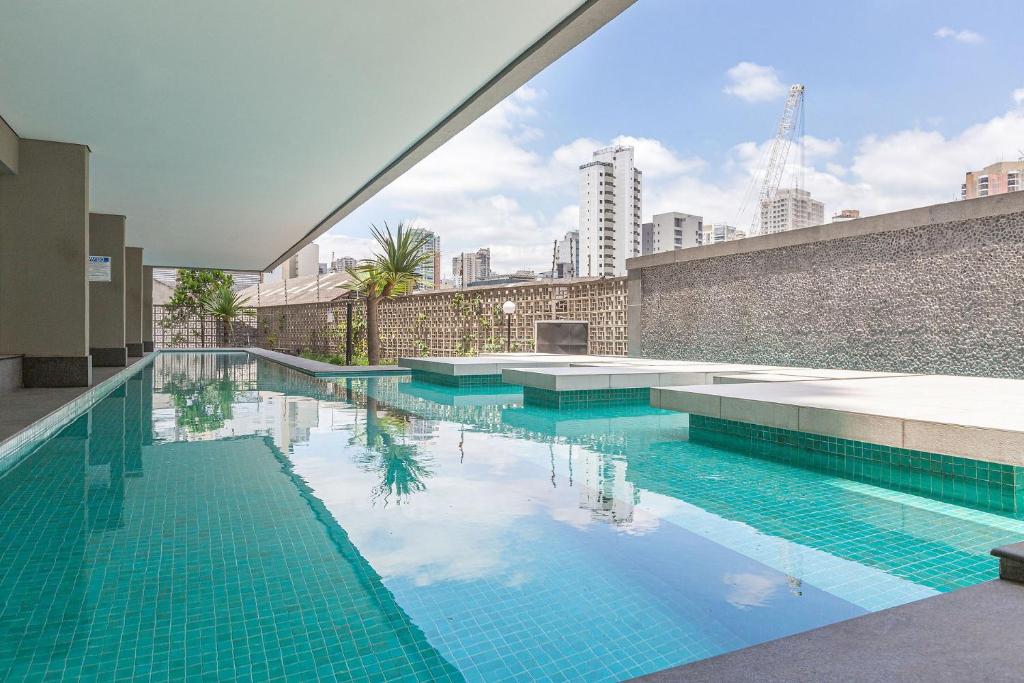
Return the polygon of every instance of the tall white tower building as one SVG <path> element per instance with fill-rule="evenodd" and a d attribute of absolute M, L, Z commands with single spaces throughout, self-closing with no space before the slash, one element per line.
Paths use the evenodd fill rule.
<path fill-rule="evenodd" d="M 771 200 L 764 201 L 761 205 L 761 234 L 768 234 L 824 224 L 824 204 L 811 198 L 810 193 L 805 190 L 795 189 L 779 189 Z"/>
<path fill-rule="evenodd" d="M 634 149 L 627 146 L 614 146 L 595 151 L 592 162 L 580 166 L 580 238 L 579 274 L 583 276 L 614 276 L 626 274 L 626 259 L 640 255 L 641 243 L 641 172 L 634 167 Z"/>

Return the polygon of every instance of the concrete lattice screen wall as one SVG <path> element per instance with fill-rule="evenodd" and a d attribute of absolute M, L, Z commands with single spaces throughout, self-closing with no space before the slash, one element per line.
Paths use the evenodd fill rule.
<path fill-rule="evenodd" d="M 635 340 L 631 353 L 657 358 L 696 359 L 761 364 L 1024 378 L 1024 192 L 959 202 L 662 255 L 661 264 L 653 257 L 640 258 L 630 272 L 631 310 L 638 313 L 631 327 Z"/>
<path fill-rule="evenodd" d="M 177 320 L 173 322 L 166 306 L 153 305 L 153 339 L 155 348 L 213 348 L 223 345 L 224 324 L 211 316 L 189 316 L 183 320 Z M 248 315 L 235 322 L 229 332 L 228 338 L 230 347 L 252 346 L 258 338 L 256 331 L 256 315 Z"/>
<path fill-rule="evenodd" d="M 626 286 L 625 277 L 599 280 L 460 290 L 449 290 L 404 296 L 381 303 L 380 317 L 383 360 L 390 361 L 400 356 L 448 355 L 468 355 L 505 350 L 506 320 L 500 309 L 505 300 L 513 300 L 518 308 L 512 319 L 512 350 L 529 350 L 533 348 L 534 324 L 538 320 L 587 320 L 590 324 L 590 354 L 625 355 L 627 351 Z M 346 304 L 342 301 L 260 307 L 255 318 L 236 323 L 231 339 L 232 346 L 256 346 L 294 352 L 343 353 Z M 156 347 L 200 346 L 197 318 L 184 325 L 169 329 L 160 324 L 166 314 L 162 306 L 154 306 L 154 331 Z M 220 346 L 221 323 L 207 319 L 206 347 Z M 363 315 L 362 304 L 357 303 L 354 310 L 357 320 Z"/>

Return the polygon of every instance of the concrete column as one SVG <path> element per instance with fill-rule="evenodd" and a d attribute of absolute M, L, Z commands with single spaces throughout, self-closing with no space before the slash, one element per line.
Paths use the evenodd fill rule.
<path fill-rule="evenodd" d="M 154 352 L 153 317 L 153 266 L 144 266 L 143 271 L 142 294 L 142 340 L 144 352 Z"/>
<path fill-rule="evenodd" d="M 139 357 L 143 356 L 142 329 L 143 249 L 136 247 L 125 247 L 125 284 L 126 307 L 125 314 L 125 335 L 128 357 Z"/>
<path fill-rule="evenodd" d="M 22 139 L 18 143 L 17 174 L 0 174 L 0 353 L 23 354 L 23 384 L 27 387 L 54 386 L 88 386 L 91 382 L 91 359 L 89 353 L 89 291 L 87 281 L 89 184 L 88 179 L 89 149 L 84 145 Z"/>
<path fill-rule="evenodd" d="M 95 281 L 89 283 L 90 337 L 90 350 L 94 367 L 124 367 L 127 363 L 127 351 L 125 337 L 125 216 L 90 213 L 89 221 L 90 256 L 109 256 L 111 260 L 111 276 L 109 282 Z"/>

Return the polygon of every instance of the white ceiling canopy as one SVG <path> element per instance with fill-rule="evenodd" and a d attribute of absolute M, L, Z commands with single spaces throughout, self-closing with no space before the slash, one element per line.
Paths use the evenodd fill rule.
<path fill-rule="evenodd" d="M 94 0 L 0 1 L 0 114 L 21 137 L 78 143 L 90 146 L 91 210 L 127 215 L 129 243 L 144 247 L 146 264 L 259 270 L 270 267 L 332 225 L 543 68 L 631 4 L 632 0 L 309 0 L 294 2 L 259 0 Z"/>

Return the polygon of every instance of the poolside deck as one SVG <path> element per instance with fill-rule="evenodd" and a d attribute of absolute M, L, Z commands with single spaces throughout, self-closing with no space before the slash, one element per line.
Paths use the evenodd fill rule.
<path fill-rule="evenodd" d="M 255 347 L 236 349 L 260 357 L 268 359 L 290 368 L 318 378 L 340 377 L 373 374 L 408 374 L 409 370 L 404 367 L 393 365 L 360 366 L 356 365 L 344 366 L 308 359 L 293 355 L 277 352 Z"/>
<path fill-rule="evenodd" d="M 580 363 L 600 357 L 529 353 L 509 353 L 484 355 L 469 357 L 402 357 L 398 359 L 398 365 L 415 371 L 450 376 L 481 376 L 500 375 L 505 368 L 516 368 L 569 367 L 574 363 Z"/>
<path fill-rule="evenodd" d="M 634 679 L 648 683 L 699 682 L 816 683 L 823 681 L 857 681 L 865 683 L 964 681 L 1020 681 L 1020 657 L 1024 649 L 1024 632 L 1019 627 L 1019 615 L 1024 602 L 1024 584 L 995 580 L 718 656 Z"/>
<path fill-rule="evenodd" d="M 919 451 L 1024 466 L 1024 418 L 1019 407 L 1024 404 L 1024 381 L 1006 379 L 925 375 L 909 375 L 849 379 L 757 382 L 700 386 L 663 386 L 651 390 L 652 406 L 708 417 Z"/>
<path fill-rule="evenodd" d="M 46 417 L 103 382 L 126 370 L 124 367 L 94 367 L 92 373 L 92 382 L 89 387 L 31 388 L 17 387 L 2 394 L 3 408 L 0 412 L 0 445 L 23 430 Z M 127 369 L 143 359 L 143 357 L 128 357 Z"/>
<path fill-rule="evenodd" d="M 736 372 L 753 372 L 757 366 L 711 363 L 662 363 L 654 360 L 646 363 L 618 364 L 603 363 L 595 365 L 573 364 L 567 367 L 543 368 L 510 367 L 503 370 L 502 375 L 505 382 L 555 392 L 631 388 L 646 388 L 676 385 L 695 385 L 708 383 L 721 374 Z"/>

